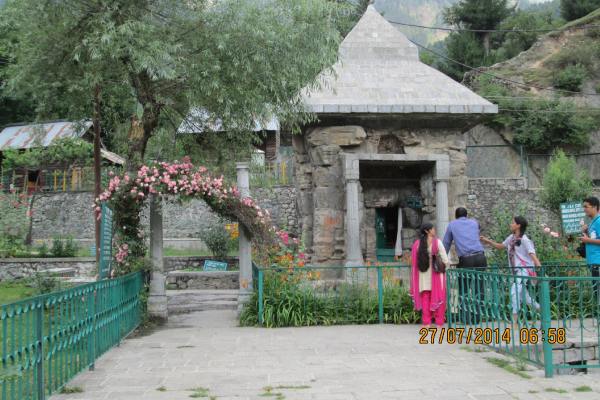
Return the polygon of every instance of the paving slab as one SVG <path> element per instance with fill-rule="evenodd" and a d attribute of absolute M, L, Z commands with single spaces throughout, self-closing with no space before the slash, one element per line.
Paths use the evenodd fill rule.
<path fill-rule="evenodd" d="M 464 346 L 443 344 L 419 345 L 418 325 L 370 325 L 269 329 L 237 327 L 236 311 L 217 310 L 171 316 L 168 324 L 146 336 L 127 339 L 98 360 L 95 371 L 85 371 L 67 385 L 82 387 L 83 393 L 51 396 L 51 400 L 169 400 L 190 399 L 194 388 L 207 388 L 209 396 L 222 400 L 254 400 L 277 397 L 267 395 L 280 392 L 285 400 L 468 399 L 587 399 L 600 398 L 600 377 L 599 373 L 557 376 L 551 379 L 544 378 L 541 370 L 530 367 L 531 380 L 520 377 L 488 363 L 485 357 L 504 357 L 492 351 L 479 353 L 466 351 Z M 574 389 L 584 385 L 591 386 L 593 393 L 579 393 Z M 565 389 L 567 394 L 549 392 L 545 389 Z"/>

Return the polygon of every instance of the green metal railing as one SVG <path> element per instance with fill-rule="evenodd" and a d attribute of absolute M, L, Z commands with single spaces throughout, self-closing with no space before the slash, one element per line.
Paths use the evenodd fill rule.
<path fill-rule="evenodd" d="M 256 293 L 256 308 L 258 324 L 271 327 L 284 326 L 327 325 L 349 323 L 383 323 L 387 322 L 404 323 L 414 322 L 419 315 L 413 311 L 408 291 L 409 266 L 395 265 L 361 266 L 351 267 L 320 267 L 310 266 L 290 268 L 264 268 L 253 265 L 253 271 Z"/>
<path fill-rule="evenodd" d="M 600 278 L 591 276 L 589 268 L 581 263 L 555 263 L 536 268 L 538 276 L 516 276 L 509 268 L 463 269 L 450 269 L 447 273 L 448 328 L 464 327 L 466 336 L 475 343 L 488 345 L 544 368 L 547 377 L 551 377 L 556 369 L 572 368 L 577 369 L 600 368 L 600 331 L 599 327 L 600 305 Z"/>
<path fill-rule="evenodd" d="M 18 302 L 2 305 L 0 338 L 1 344 L 0 391 L 2 400 L 43 400 L 46 396 L 59 390 L 78 373 L 87 368 L 93 368 L 95 360 L 112 347 L 139 325 L 141 314 L 140 294 L 143 286 L 141 273 L 134 273 L 119 278 L 91 283 L 66 290 L 23 300 Z"/>

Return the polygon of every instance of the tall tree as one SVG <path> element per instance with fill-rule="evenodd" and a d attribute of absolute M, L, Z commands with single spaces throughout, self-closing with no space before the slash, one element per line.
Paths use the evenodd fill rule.
<path fill-rule="evenodd" d="M 9 49 L 12 62 L 7 69 L 8 87 L 15 95 L 33 98 L 40 112 L 50 113 L 57 108 L 67 110 L 70 118 L 92 116 L 94 89 L 99 86 L 103 105 L 109 104 L 112 110 L 127 110 L 126 115 L 135 115 L 128 139 L 130 163 L 134 165 L 142 160 L 149 141 L 168 115 L 183 115 L 192 107 L 201 107 L 207 110 L 211 118 L 220 118 L 225 130 L 238 133 L 231 140 L 244 140 L 256 120 L 266 120 L 274 115 L 291 124 L 306 120 L 299 91 L 303 86 L 316 85 L 315 76 L 335 61 L 340 37 L 337 4 L 317 0 L 209 1 L 205 0 L 9 0 L 2 14 L 18 44 Z"/>
<path fill-rule="evenodd" d="M 562 17 L 566 20 L 571 21 L 582 17 L 586 15 L 599 8 L 600 8 L 600 0 L 561 0 L 560 8 Z"/>
<path fill-rule="evenodd" d="M 449 24 L 462 28 L 478 30 L 494 30 L 505 18 L 509 16 L 512 11 L 508 6 L 508 0 L 461 0 L 456 4 L 448 8 L 444 12 L 444 20 Z M 490 32 L 479 32 L 475 35 L 481 40 L 486 55 L 488 55 L 490 50 Z"/>

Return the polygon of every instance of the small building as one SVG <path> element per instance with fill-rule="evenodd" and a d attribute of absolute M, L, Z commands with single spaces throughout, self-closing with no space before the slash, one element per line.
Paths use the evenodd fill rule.
<path fill-rule="evenodd" d="M 29 192 L 36 191 L 70 191 L 93 190 L 93 182 L 92 159 L 87 162 L 82 162 L 70 164 L 58 163 L 47 165 L 39 165 L 34 168 L 28 168 L 20 167 L 2 171 L 2 185 L 5 190 L 12 187 L 18 190 L 22 189 Z M 2 153 L 8 149 L 17 149 L 22 150 L 42 147 L 46 148 L 56 143 L 58 139 L 69 138 L 79 138 L 89 142 L 93 141 L 92 123 L 88 121 L 77 122 L 63 121 L 55 121 L 37 124 L 20 124 L 7 126 L 0 133 L 0 166 L 3 159 Z M 121 166 L 126 162 L 123 158 L 114 153 L 102 148 L 101 155 L 104 165 L 111 166 Z"/>
<path fill-rule="evenodd" d="M 362 18 L 342 42 L 339 51 L 339 60 L 333 67 L 334 72 L 324 71 L 319 77 L 321 88 L 313 91 L 304 90 L 303 95 L 309 110 L 317 114 L 318 121 L 303 128 L 303 134 L 292 137 L 295 159 L 295 181 L 301 230 L 312 263 L 324 265 L 362 265 L 368 260 L 388 261 L 410 247 L 421 224 L 428 221 L 434 223 L 440 236 L 444 234 L 451 210 L 467 203 L 467 163 L 465 133 L 487 115 L 497 113 L 497 106 L 419 60 L 418 48 L 379 14 L 373 7 L 369 6 Z"/>
<path fill-rule="evenodd" d="M 274 117 L 264 123 L 255 120 L 253 131 L 259 135 L 261 142 L 255 145 L 255 153 L 254 160 L 262 159 L 266 164 L 273 164 L 278 160 L 280 144 L 280 125 L 278 119 Z M 211 134 L 220 134 L 224 131 L 221 119 L 211 120 L 209 113 L 205 109 L 197 108 L 192 108 L 177 129 L 177 134 L 197 134 L 200 138 L 207 137 Z"/>

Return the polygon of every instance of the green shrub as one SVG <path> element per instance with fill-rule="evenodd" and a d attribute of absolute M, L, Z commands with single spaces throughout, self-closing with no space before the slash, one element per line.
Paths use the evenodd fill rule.
<path fill-rule="evenodd" d="M 506 205 L 495 207 L 492 211 L 492 220 L 490 225 L 484 235 L 489 237 L 495 241 L 501 243 L 511 234 L 509 225 L 514 217 L 518 215 L 524 216 L 528 219 L 527 235 L 533 242 L 536 250 L 536 254 L 542 263 L 575 258 L 577 254 L 575 248 L 578 243 L 574 242 L 568 242 L 567 238 L 562 237 L 558 238 L 553 237 L 544 231 L 545 226 L 540 219 L 533 216 L 528 212 L 526 204 L 520 204 L 516 206 Z M 508 260 L 506 250 L 502 250 L 490 249 L 489 263 L 501 266 L 507 266 Z M 559 232 L 560 228 L 557 226 L 549 228 Z"/>
<path fill-rule="evenodd" d="M 514 98 L 515 94 L 506 87 L 494 82 L 488 77 L 480 77 L 477 83 L 479 94 L 490 99 L 498 104 L 501 111 L 485 123 L 495 129 L 511 129 L 514 133 L 514 144 L 523 145 L 528 151 L 543 152 L 551 151 L 558 147 L 584 148 L 588 145 L 590 133 L 598 129 L 599 121 L 590 113 L 578 109 L 577 105 L 572 102 L 555 99 L 546 99 L 523 95 L 519 98 Z"/>
<path fill-rule="evenodd" d="M 36 272 L 32 277 L 32 285 L 38 295 L 50 293 L 62 289 L 62 281 L 57 277 L 48 273 Z"/>
<path fill-rule="evenodd" d="M 50 252 L 53 257 L 62 257 L 64 250 L 62 239 L 58 237 L 54 237 L 52 241 L 52 244 Z"/>
<path fill-rule="evenodd" d="M 263 300 L 264 307 L 263 316 L 263 322 L 266 327 L 308 326 L 319 325 L 332 325 L 349 323 L 358 324 L 378 323 L 378 302 L 376 290 L 369 289 L 368 285 L 354 284 L 339 282 L 338 287 L 327 289 L 313 287 L 313 282 L 303 279 L 295 279 L 293 273 L 269 271 L 265 273 Z M 386 284 L 384 288 L 384 322 L 399 324 L 413 324 L 420 322 L 420 313 L 414 310 L 412 301 L 405 287 L 395 284 Z M 244 326 L 258 325 L 258 297 L 256 290 L 251 300 L 244 308 L 240 318 L 240 324 Z"/>
<path fill-rule="evenodd" d="M 60 237 L 54 237 L 52 242 L 52 246 L 50 250 L 51 257 L 73 257 L 77 254 L 79 247 L 71 236 L 69 236 L 65 239 Z"/>
<path fill-rule="evenodd" d="M 592 193 L 593 184 L 587 172 L 578 167 L 574 158 L 567 156 L 562 150 L 558 150 L 552 157 L 545 174 L 543 180 L 541 196 L 543 203 L 552 210 L 558 212 L 560 208 L 561 203 L 573 201 L 581 201 Z"/>
<path fill-rule="evenodd" d="M 64 243 L 63 253 L 62 257 L 75 257 L 77 253 L 79 247 L 77 245 L 74 241 L 72 237 L 68 236 Z"/>
<path fill-rule="evenodd" d="M 586 68 L 579 64 L 568 66 L 554 75 L 553 85 L 557 88 L 570 91 L 580 91 L 583 83 L 587 76 Z"/>
<path fill-rule="evenodd" d="M 43 244 L 38 247 L 38 253 L 39 257 L 44 258 L 48 256 L 49 250 L 47 245 L 45 244 L 47 243 L 41 243 Z"/>
<path fill-rule="evenodd" d="M 231 240 L 229 232 L 225 228 L 223 221 L 219 220 L 218 222 L 212 224 L 201 230 L 200 235 L 201 240 L 202 240 L 211 252 L 214 257 L 221 258 L 226 257 L 231 246 Z"/>
<path fill-rule="evenodd" d="M 6 192 L 2 191 L 2 185 L 0 185 L 0 257 L 14 257 L 23 252 L 25 239 L 29 226 L 30 213 L 28 213 L 29 205 L 29 197 L 24 194 L 20 194 L 13 192 Z"/>

